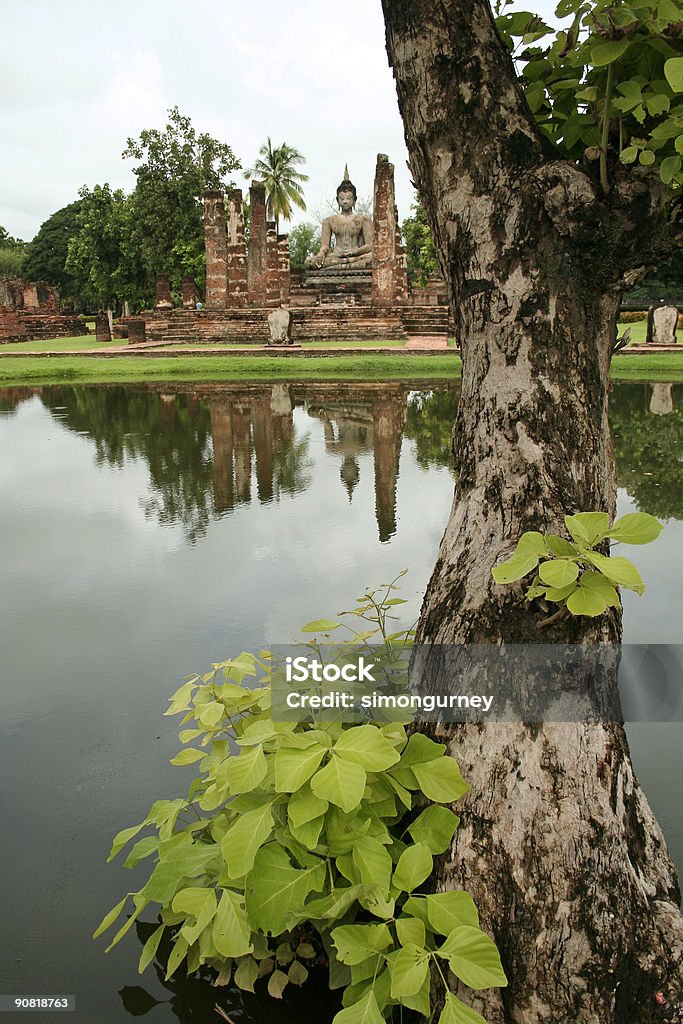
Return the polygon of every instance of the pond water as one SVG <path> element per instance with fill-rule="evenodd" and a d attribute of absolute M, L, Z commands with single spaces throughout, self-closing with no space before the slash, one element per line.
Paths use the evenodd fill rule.
<path fill-rule="evenodd" d="M 347 608 L 364 589 L 404 569 L 405 624 L 415 619 L 453 498 L 448 439 L 458 397 L 457 384 L 420 390 L 407 384 L 276 384 L 0 389 L 0 582 L 0 771 L 3 832 L 3 954 L 0 958 L 0 994 L 65 993 L 78 996 L 74 1022 L 110 1024 L 138 1015 L 155 1022 L 213 1020 L 217 991 L 201 981 L 164 981 L 152 971 L 136 974 L 144 924 L 109 954 L 89 937 L 104 913 L 145 877 L 105 863 L 113 833 L 144 818 L 152 799 L 183 794 L 189 771 L 168 765 L 178 748 L 175 719 L 163 718 L 167 698 L 184 676 L 241 651 L 294 639 L 301 624 Z M 624 383 L 612 392 L 612 423 L 619 468 L 619 512 L 641 509 L 668 521 L 658 542 L 632 553 L 649 586 L 645 599 L 624 594 L 625 642 L 678 641 L 683 540 L 683 387 Z M 683 867 L 683 820 L 679 792 L 682 756 L 677 724 L 638 724 L 628 728 L 636 767 L 677 863 Z M 234 1021 L 272 1020 L 273 1003 L 219 992 Z M 283 1024 L 310 1013 L 311 995 L 294 993 L 275 1009 Z M 317 1020 L 324 1024 L 335 1011 L 322 989 L 316 996 Z"/>

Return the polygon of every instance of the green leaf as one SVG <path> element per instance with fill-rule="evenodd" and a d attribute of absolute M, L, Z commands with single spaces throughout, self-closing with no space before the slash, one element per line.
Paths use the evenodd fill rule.
<path fill-rule="evenodd" d="M 597 569 L 616 584 L 641 594 L 645 591 L 645 586 L 636 567 L 629 559 L 622 557 L 608 557 L 592 552 L 587 557 Z"/>
<path fill-rule="evenodd" d="M 468 784 L 463 780 L 455 760 L 449 756 L 444 756 L 438 760 L 413 765 L 412 769 L 421 790 L 428 799 L 438 803 L 452 803 L 464 795 L 469 789 Z"/>
<path fill-rule="evenodd" d="M 391 934 L 387 925 L 383 923 L 375 925 L 356 924 L 339 926 L 332 931 L 331 936 L 340 960 L 350 966 L 362 964 L 371 954 L 380 952 L 388 947 L 392 942 Z"/>
<path fill-rule="evenodd" d="M 109 855 L 107 859 L 107 863 L 111 862 L 130 839 L 134 837 L 145 825 L 146 820 L 137 825 L 120 831 L 114 838 Z"/>
<path fill-rule="evenodd" d="M 296 747 L 281 746 L 277 751 L 274 758 L 275 774 L 275 788 L 277 792 L 295 792 L 316 772 L 326 752 L 326 748 L 318 743 L 314 742 L 304 750 Z"/>
<path fill-rule="evenodd" d="M 577 547 L 564 538 L 553 534 L 548 534 L 545 539 L 549 551 L 554 555 L 558 557 L 573 557 L 579 554 Z"/>
<path fill-rule="evenodd" d="M 115 907 L 106 914 L 102 921 L 93 934 L 92 938 L 96 939 L 116 921 L 120 915 L 128 899 L 128 895 L 126 895 Z"/>
<path fill-rule="evenodd" d="M 602 512 L 589 512 L 565 516 L 565 524 L 573 539 L 581 546 L 592 547 L 607 536 L 609 529 L 609 516 Z"/>
<path fill-rule="evenodd" d="M 636 146 L 628 146 L 623 149 L 620 157 L 623 164 L 632 164 L 637 159 L 639 151 Z"/>
<path fill-rule="evenodd" d="M 321 619 L 310 622 L 301 628 L 301 632 L 317 632 L 330 631 L 340 627 L 341 624 L 332 620 L 325 619 Z"/>
<path fill-rule="evenodd" d="M 167 962 L 167 968 L 165 976 L 165 980 L 169 980 L 178 968 L 188 952 L 189 946 L 188 942 L 179 934 L 175 940 L 171 953 Z"/>
<path fill-rule="evenodd" d="M 605 602 L 606 606 L 620 607 L 619 597 L 617 591 L 607 578 L 601 573 L 597 571 L 585 570 L 580 579 L 580 587 L 584 590 L 599 595 Z"/>
<path fill-rule="evenodd" d="M 334 750 L 342 759 L 357 763 L 367 771 L 374 772 L 383 771 L 400 761 L 400 756 L 392 745 L 375 725 L 362 725 L 352 727 L 344 731 L 334 745 Z"/>
<path fill-rule="evenodd" d="M 429 966 L 429 956 L 426 950 L 410 943 L 401 948 L 390 966 L 391 974 L 391 996 L 395 999 L 415 994 L 420 990 L 428 974 Z"/>
<path fill-rule="evenodd" d="M 602 67 L 610 64 L 622 57 L 628 48 L 629 44 L 628 38 L 619 40 L 606 42 L 598 44 L 592 47 L 591 52 L 591 62 L 594 67 Z"/>
<path fill-rule="evenodd" d="M 289 801 L 287 811 L 290 824 L 299 827 L 325 814 L 329 806 L 328 801 L 320 798 L 311 791 L 309 782 L 305 786 L 293 793 Z"/>
<path fill-rule="evenodd" d="M 422 920 L 413 916 L 406 916 L 396 919 L 396 927 L 399 943 L 403 946 L 410 944 L 423 948 L 426 944 L 426 927 Z"/>
<path fill-rule="evenodd" d="M 185 748 L 178 753 L 175 757 L 170 760 L 171 764 L 179 766 L 186 766 L 197 762 L 207 756 L 207 751 L 203 751 L 192 748 Z"/>
<path fill-rule="evenodd" d="M 135 867 L 139 862 L 158 850 L 159 842 L 159 837 L 156 835 L 144 837 L 134 845 L 123 863 L 123 867 L 130 868 Z"/>
<path fill-rule="evenodd" d="M 289 981 L 287 974 L 279 970 L 275 970 L 271 975 L 268 981 L 267 989 L 269 994 L 272 998 L 282 999 L 283 993 Z"/>
<path fill-rule="evenodd" d="M 235 984 L 242 990 L 254 993 L 254 984 L 258 977 L 259 973 L 259 966 L 257 961 L 252 956 L 248 956 L 240 962 L 235 971 L 234 980 Z"/>
<path fill-rule="evenodd" d="M 448 935 L 457 927 L 465 925 L 477 928 L 479 924 L 478 912 L 471 896 L 465 891 L 455 890 L 447 892 L 427 895 L 426 900 L 427 916 L 430 927 L 436 932 L 443 935 Z"/>
<path fill-rule="evenodd" d="M 242 877 L 252 868 L 257 851 L 266 842 L 272 831 L 273 826 L 272 803 L 268 803 L 242 814 L 227 830 L 221 840 L 221 850 L 227 873 L 230 878 L 237 879 Z"/>
<path fill-rule="evenodd" d="M 118 943 L 131 928 L 141 912 L 149 904 L 149 899 L 140 892 L 133 896 L 134 911 L 125 923 L 114 936 L 106 950 L 107 953 Z"/>
<path fill-rule="evenodd" d="M 429 847 L 431 853 L 437 855 L 445 852 L 449 847 L 456 829 L 459 823 L 459 818 L 450 809 L 440 806 L 429 806 L 408 827 L 409 832 L 415 842 L 425 842 Z"/>
<path fill-rule="evenodd" d="M 199 716 L 200 723 L 208 729 L 215 728 L 225 715 L 225 708 L 223 704 L 217 701 L 211 701 L 203 707 Z"/>
<path fill-rule="evenodd" d="M 662 524 L 652 515 L 640 512 L 626 514 L 616 520 L 609 531 L 608 536 L 615 540 L 634 545 L 639 545 L 649 543 L 657 539 L 663 528 Z M 680 167 L 680 158 L 678 162 Z"/>
<path fill-rule="evenodd" d="M 206 872 L 213 861 L 218 862 L 220 855 L 219 848 L 215 845 L 193 843 L 190 834 L 183 833 L 161 845 L 159 849 L 160 859 L 142 891 L 146 898 L 164 905 L 170 902 L 183 879 L 196 877 Z"/>
<path fill-rule="evenodd" d="M 537 554 L 524 555 L 518 554 L 514 554 L 510 559 L 495 566 L 491 571 L 493 578 L 497 584 L 509 584 L 523 578 L 538 565 L 539 557 Z"/>
<path fill-rule="evenodd" d="M 278 935 L 287 930 L 292 917 L 302 912 L 306 899 L 311 892 L 322 890 L 325 882 L 325 862 L 318 860 L 308 868 L 297 869 L 292 866 L 285 850 L 276 844 L 269 844 L 257 852 L 252 869 L 247 876 L 245 891 L 247 912 L 253 928 L 271 934 Z"/>
<path fill-rule="evenodd" d="M 290 822 L 290 831 L 295 840 L 307 849 L 312 851 L 316 849 L 325 820 L 324 816 L 320 816 L 297 827 Z"/>
<path fill-rule="evenodd" d="M 427 843 L 418 843 L 413 846 L 409 846 L 401 855 L 396 866 L 392 880 L 393 884 L 402 891 L 411 892 L 416 888 L 431 874 L 433 866 L 433 858 Z"/>
<path fill-rule="evenodd" d="M 411 735 L 401 755 L 401 767 L 421 764 L 441 758 L 445 752 L 446 748 L 445 744 L 436 742 L 422 733 L 416 732 Z"/>
<path fill-rule="evenodd" d="M 655 153 L 649 149 L 645 149 L 640 152 L 639 156 L 639 160 L 640 164 L 646 166 L 650 166 L 654 163 L 656 158 Z"/>
<path fill-rule="evenodd" d="M 334 1018 L 332 1024 L 385 1024 L 384 1018 L 380 1012 L 374 993 L 371 988 L 359 1001 L 337 1013 Z"/>
<path fill-rule="evenodd" d="M 426 896 L 410 896 L 403 905 L 402 910 L 404 914 L 408 914 L 420 921 L 427 927 L 432 928 L 431 924 L 428 917 Z"/>
<path fill-rule="evenodd" d="M 309 971 L 300 961 L 295 960 L 288 969 L 288 978 L 291 983 L 297 986 L 302 986 L 309 977 Z"/>
<path fill-rule="evenodd" d="M 216 894 L 213 888 L 190 887 L 178 892 L 173 899 L 171 906 L 173 911 L 177 913 L 182 913 L 195 918 L 195 923 L 191 924 L 186 921 L 181 930 L 183 936 L 190 946 L 194 944 L 216 914 L 217 906 Z"/>
<path fill-rule="evenodd" d="M 486 1024 L 485 1019 L 479 1014 L 471 1008 L 466 1005 L 450 992 L 446 992 L 445 997 L 445 1003 L 437 1024 Z"/>
<path fill-rule="evenodd" d="M 539 575 L 542 581 L 550 587 L 560 589 L 569 586 L 575 582 L 578 576 L 579 571 L 577 563 L 563 559 L 544 561 L 539 568 Z"/>
<path fill-rule="evenodd" d="M 664 67 L 664 73 L 667 81 L 674 92 L 679 93 L 683 92 L 683 57 L 672 57 L 665 62 Z"/>
<path fill-rule="evenodd" d="M 546 588 L 544 597 L 548 600 L 559 603 L 564 602 L 571 594 L 575 592 L 577 588 L 577 584 L 571 584 L 562 588 L 554 588 L 550 587 Z"/>
<path fill-rule="evenodd" d="M 360 804 L 365 788 L 367 776 L 365 770 L 359 765 L 353 762 L 344 760 L 340 757 L 334 756 L 325 767 L 319 770 L 311 780 L 311 789 L 320 798 L 341 807 L 347 814 Z"/>
<path fill-rule="evenodd" d="M 170 706 L 164 713 L 165 716 L 173 715 L 182 711 L 190 710 L 192 694 L 196 688 L 196 681 L 191 681 L 186 683 L 177 690 L 170 699 Z"/>
<path fill-rule="evenodd" d="M 251 952 L 253 948 L 251 940 L 251 928 L 244 905 L 243 900 L 239 894 L 229 889 L 223 889 L 213 921 L 212 936 L 213 944 L 220 955 L 224 957 L 239 957 Z"/>
<path fill-rule="evenodd" d="M 364 836 L 355 842 L 352 853 L 353 861 L 359 872 L 362 883 L 370 885 L 375 884 L 388 891 L 390 885 L 392 869 L 392 861 L 388 850 L 378 840 L 368 836 Z"/>
<path fill-rule="evenodd" d="M 503 970 L 498 952 L 494 943 L 485 933 L 474 927 L 468 926 L 459 926 L 452 931 L 438 952 L 440 956 L 448 958 L 452 971 L 459 979 L 472 988 L 481 989 L 492 987 L 503 987 L 507 985 L 507 979 Z"/>
<path fill-rule="evenodd" d="M 152 961 L 156 955 L 162 936 L 166 926 L 162 923 L 151 935 L 144 944 L 140 957 L 138 967 L 139 974 L 142 974 Z"/>
<path fill-rule="evenodd" d="M 670 184 L 674 177 L 680 172 L 682 164 L 681 156 L 675 155 L 664 159 L 660 167 L 660 175 L 664 184 Z"/>
<path fill-rule="evenodd" d="M 265 777 L 267 772 L 267 761 L 263 749 L 258 746 L 244 748 L 238 756 L 230 756 L 225 767 L 225 777 L 231 794 L 236 794 L 249 792 L 258 787 Z"/>
<path fill-rule="evenodd" d="M 592 591 L 579 588 L 567 599 L 567 609 L 574 615 L 583 615 L 591 617 L 595 617 L 602 614 L 607 609 L 607 603 L 601 595 Z"/>

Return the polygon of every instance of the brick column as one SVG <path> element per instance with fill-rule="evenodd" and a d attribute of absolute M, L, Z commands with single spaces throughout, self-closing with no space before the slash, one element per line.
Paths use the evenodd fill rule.
<path fill-rule="evenodd" d="M 394 185 L 394 168 L 385 154 L 378 154 L 374 186 L 373 221 L 374 229 L 372 280 L 372 304 L 380 306 L 391 306 L 396 304 L 402 291 L 399 278 L 399 262 L 397 250 L 397 237 L 398 227 Z"/>
<path fill-rule="evenodd" d="M 155 304 L 155 308 L 160 309 L 168 309 L 172 308 L 172 300 L 169 274 L 160 273 L 156 275 L 155 284 L 156 299 Z"/>
<path fill-rule="evenodd" d="M 227 307 L 244 307 L 247 302 L 247 266 L 242 193 L 241 189 L 231 189 L 227 195 Z"/>
<path fill-rule="evenodd" d="M 227 237 L 225 215 L 225 207 L 223 193 L 219 191 L 207 191 L 204 200 L 204 219 L 206 266 L 206 308 L 211 309 L 225 309 L 227 305 Z"/>
<path fill-rule="evenodd" d="M 291 284 L 290 258 L 288 236 L 287 234 L 277 235 L 278 257 L 279 269 L 280 305 L 287 305 L 290 296 Z"/>
<path fill-rule="evenodd" d="M 195 309 L 196 304 L 200 297 L 199 291 L 193 276 L 187 275 L 182 278 L 181 286 L 182 294 L 182 307 L 185 309 Z"/>
<path fill-rule="evenodd" d="M 95 327 L 96 341 L 99 343 L 111 341 L 111 334 L 109 320 L 107 314 L 98 314 L 95 319 Z"/>
<path fill-rule="evenodd" d="M 248 251 L 248 264 L 247 273 L 248 295 L 250 305 L 265 306 L 267 301 L 267 239 L 265 185 L 260 184 L 253 184 L 250 188 L 250 233 Z"/>
<path fill-rule="evenodd" d="M 145 320 L 141 318 L 129 318 L 126 323 L 128 334 L 128 345 L 145 343 L 146 339 L 146 327 Z"/>
<path fill-rule="evenodd" d="M 278 307 L 280 303 L 280 280 L 279 257 L 278 239 L 275 222 L 268 221 L 266 225 L 266 263 L 267 267 L 266 290 L 266 302 L 269 307 Z"/>

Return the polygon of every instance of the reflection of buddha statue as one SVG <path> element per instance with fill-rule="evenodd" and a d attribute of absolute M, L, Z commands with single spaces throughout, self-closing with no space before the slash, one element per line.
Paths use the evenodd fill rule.
<path fill-rule="evenodd" d="M 348 178 L 348 168 L 345 167 L 344 178 L 337 190 L 337 201 L 340 212 L 324 219 L 322 225 L 320 251 L 306 259 L 307 268 L 361 269 L 370 268 L 372 264 L 373 226 L 372 219 L 353 212 L 357 198 L 356 188 Z"/>

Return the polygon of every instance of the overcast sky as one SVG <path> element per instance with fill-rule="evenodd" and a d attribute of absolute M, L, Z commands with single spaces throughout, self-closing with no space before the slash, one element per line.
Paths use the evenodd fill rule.
<path fill-rule="evenodd" d="M 229 143 L 244 166 L 251 165 L 268 134 L 276 145 L 284 141 L 300 149 L 307 159 L 307 203 L 313 215 L 333 199 L 346 162 L 360 196 L 370 196 L 377 152 L 387 153 L 396 168 L 397 203 L 401 220 L 408 215 L 413 194 L 406 166 L 407 156 L 392 76 L 386 58 L 380 0 L 346 0 L 338 5 L 315 0 L 240 2 L 233 0 L 106 0 L 35 0 L 6 6 L 3 12 L 3 52 L 0 74 L 0 223 L 14 236 L 29 240 L 48 216 L 77 197 L 78 188 L 108 181 L 113 187 L 133 188 L 132 162 L 120 159 L 128 136 L 137 136 L 143 128 L 163 128 L 167 109 L 176 104 L 196 128 Z M 547 15 L 554 5 L 547 0 L 528 5 Z M 246 185 L 237 171 L 236 185 Z"/>

